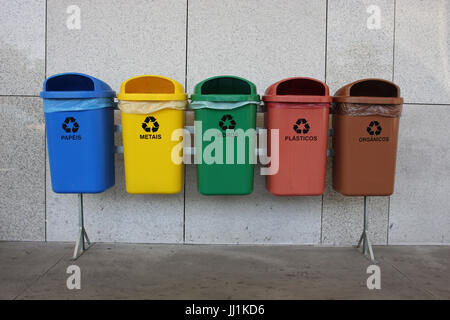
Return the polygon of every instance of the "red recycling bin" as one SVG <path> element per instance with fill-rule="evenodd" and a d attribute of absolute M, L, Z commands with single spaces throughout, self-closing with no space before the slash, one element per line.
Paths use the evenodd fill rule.
<path fill-rule="evenodd" d="M 310 78 L 296 78 L 284 79 L 272 85 L 267 89 L 263 100 L 267 109 L 265 121 L 268 132 L 268 154 L 272 159 L 271 165 L 273 165 L 273 158 L 276 148 L 271 144 L 272 129 L 279 129 L 279 168 L 276 174 L 268 175 L 266 179 L 266 187 L 272 194 L 285 196 L 294 195 L 320 195 L 324 192 L 326 171 L 327 146 L 328 136 L 329 112 L 332 99 L 329 94 L 329 89 L 326 84 L 318 80 Z"/>

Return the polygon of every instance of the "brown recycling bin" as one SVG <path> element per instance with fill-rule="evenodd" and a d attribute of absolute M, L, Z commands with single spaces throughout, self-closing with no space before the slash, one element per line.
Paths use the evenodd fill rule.
<path fill-rule="evenodd" d="M 391 82 L 379 79 L 367 79 L 357 81 L 345 86 L 337 91 L 333 99 L 333 119 L 332 123 L 334 131 L 333 142 L 334 155 L 333 162 L 333 188 L 344 195 L 353 196 L 384 196 L 391 195 L 394 190 L 394 182 L 399 124 L 403 100 L 400 96 L 400 90 L 398 86 Z"/>

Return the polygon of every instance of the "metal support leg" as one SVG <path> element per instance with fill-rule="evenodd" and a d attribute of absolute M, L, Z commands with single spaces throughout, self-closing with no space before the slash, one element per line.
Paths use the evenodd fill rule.
<path fill-rule="evenodd" d="M 367 198 L 365 195 L 364 200 L 364 220 L 363 231 L 358 243 L 356 247 L 360 248 L 362 243 L 362 248 L 363 254 L 367 257 L 369 253 L 370 260 L 374 263 L 376 263 L 374 256 L 372 246 L 368 236 L 368 221 Z"/>
<path fill-rule="evenodd" d="M 74 252 L 73 259 L 74 260 L 78 259 L 91 245 L 91 243 L 85 230 L 84 225 L 84 221 L 83 204 L 82 202 L 83 196 L 82 194 L 78 194 L 78 201 L 79 223 L 79 235 L 76 244 Z"/>

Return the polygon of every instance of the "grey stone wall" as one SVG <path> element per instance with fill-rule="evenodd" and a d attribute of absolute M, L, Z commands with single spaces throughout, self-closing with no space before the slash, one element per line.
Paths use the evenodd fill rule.
<path fill-rule="evenodd" d="M 196 83 L 211 75 L 230 74 L 242 76 L 254 82 L 261 94 L 272 83 L 289 76 L 310 76 L 327 82 L 332 92 L 348 82 L 367 77 L 376 77 L 392 80 L 399 85 L 406 102 L 401 123 L 395 194 L 390 197 L 369 197 L 370 233 L 375 244 L 450 244 L 450 149 L 446 123 L 450 120 L 450 1 L 392 0 L 219 0 L 95 0 L 11 0 L 2 1 L 0 39 L 0 240 L 71 241 L 76 237 L 77 209 L 75 196 L 54 194 L 51 190 L 45 143 L 45 130 L 39 90 L 46 76 L 61 72 L 83 72 L 100 78 L 118 90 L 122 81 L 139 74 L 160 74 L 182 82 L 190 93 Z M 196 191 L 195 167 L 187 166 L 185 190 L 177 195 L 130 195 L 125 192 L 122 155 L 116 155 L 116 186 L 103 194 L 84 196 L 87 229 L 93 241 L 164 243 L 220 243 L 350 245 L 358 240 L 362 224 L 363 199 L 359 197 L 344 197 L 331 190 L 329 162 L 326 193 L 318 197 L 275 197 L 266 191 L 263 177 L 256 175 L 254 194 L 243 197 L 204 197 Z M 68 5 L 78 5 L 81 10 L 81 30 L 71 30 L 66 27 Z M 367 21 L 374 13 L 372 6 L 377 6 L 381 20 L 380 28 L 368 28 Z"/>

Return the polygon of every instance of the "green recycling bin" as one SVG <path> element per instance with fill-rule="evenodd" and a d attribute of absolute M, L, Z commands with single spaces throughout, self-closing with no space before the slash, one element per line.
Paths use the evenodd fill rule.
<path fill-rule="evenodd" d="M 195 112 L 195 160 L 197 165 L 198 191 L 205 195 L 244 195 L 249 194 L 253 191 L 254 175 L 254 165 L 256 161 L 256 111 L 260 98 L 256 91 L 256 86 L 248 80 L 233 76 L 217 76 L 205 80 L 197 84 L 191 98 L 190 108 Z"/>

